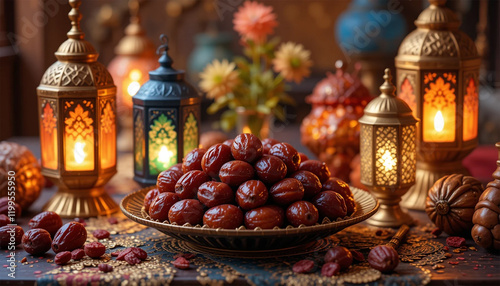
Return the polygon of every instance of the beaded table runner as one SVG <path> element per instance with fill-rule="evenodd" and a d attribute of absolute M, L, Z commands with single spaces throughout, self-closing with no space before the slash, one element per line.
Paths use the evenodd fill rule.
<path fill-rule="evenodd" d="M 370 268 L 366 262 L 355 264 L 346 272 L 331 278 L 321 276 L 319 267 L 311 274 L 295 274 L 291 270 L 294 263 L 305 258 L 314 259 L 320 266 L 327 249 L 337 244 L 362 252 L 366 257 L 371 247 L 388 242 L 395 231 L 384 230 L 358 225 L 350 227 L 328 238 L 288 251 L 259 252 L 253 255 L 235 253 L 229 256 L 212 249 L 204 249 L 170 237 L 154 229 L 145 227 L 122 217 L 117 224 L 110 224 L 106 218 L 89 219 L 86 223 L 90 242 L 95 239 L 90 233 L 96 229 L 106 229 L 113 235 L 108 239 L 98 240 L 107 246 L 107 253 L 99 259 L 86 258 L 60 267 L 54 265 L 54 269 L 38 275 L 37 285 L 69 285 L 73 284 L 84 285 L 120 285 L 126 281 L 130 285 L 138 284 L 145 285 L 168 285 L 182 272 L 196 271 L 192 275 L 202 285 L 221 285 L 226 282 L 230 283 L 238 278 L 242 278 L 252 285 L 353 285 L 357 284 L 370 285 L 426 285 L 430 280 L 430 271 L 422 268 L 423 265 L 434 265 L 446 259 L 442 244 L 430 241 L 431 235 L 422 227 L 411 229 L 407 242 L 399 248 L 401 262 L 392 275 L 386 275 Z M 132 246 L 139 246 L 148 252 L 148 259 L 132 267 L 126 261 L 117 261 L 110 253 Z M 190 260 L 191 270 L 178 270 L 171 263 L 177 254 L 190 253 L 196 255 Z M 99 263 L 107 263 L 113 266 L 113 271 L 106 274 L 96 269 Z M 183 277 L 189 276 L 183 273 Z"/>

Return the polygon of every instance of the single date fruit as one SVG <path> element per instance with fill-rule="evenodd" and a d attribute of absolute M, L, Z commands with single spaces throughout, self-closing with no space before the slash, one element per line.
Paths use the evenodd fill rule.
<path fill-rule="evenodd" d="M 106 230 L 102 229 L 97 229 L 92 233 L 95 238 L 100 239 L 105 239 L 110 237 L 110 233 Z"/>
<path fill-rule="evenodd" d="M 321 270 L 321 274 L 322 276 L 331 277 L 338 274 L 340 271 L 340 266 L 338 263 L 334 262 L 329 262 L 324 264 Z"/>
<path fill-rule="evenodd" d="M 295 263 L 292 268 L 293 272 L 298 273 L 312 273 L 315 268 L 315 263 L 313 260 L 305 259 L 303 260 L 301 260 Z"/>
<path fill-rule="evenodd" d="M 273 145 L 280 143 L 282 143 L 281 142 L 275 139 L 271 138 L 266 138 L 261 141 L 263 146 L 263 154 L 269 154 L 269 151 Z"/>
<path fill-rule="evenodd" d="M 26 252 L 33 255 L 40 255 L 46 253 L 51 247 L 52 240 L 49 232 L 44 229 L 39 228 L 37 229 L 31 229 L 24 233 L 22 237 L 22 244 Z"/>
<path fill-rule="evenodd" d="M 106 246 L 99 242 L 90 242 L 92 243 L 85 244 L 84 249 L 86 255 L 92 258 L 98 258 L 105 254 L 106 248 Z"/>
<path fill-rule="evenodd" d="M 221 168 L 219 174 L 220 180 L 224 183 L 228 184 L 229 186 L 236 187 L 249 180 L 253 179 L 255 172 L 253 167 L 248 162 L 237 160 L 233 160 L 235 161 L 230 161 L 224 164 Z"/>
<path fill-rule="evenodd" d="M 64 265 L 68 263 L 71 259 L 72 257 L 71 252 L 67 251 L 63 251 L 58 253 L 57 253 L 54 259 L 54 262 L 58 265 Z"/>
<path fill-rule="evenodd" d="M 237 228 L 243 224 L 243 213 L 237 206 L 229 204 L 224 204 L 213 207 L 206 211 L 203 217 L 203 223 L 208 226 L 212 228 L 234 229 Z"/>
<path fill-rule="evenodd" d="M 205 154 L 207 150 L 202 148 L 195 148 L 186 155 L 183 159 L 182 169 L 185 174 L 189 171 L 196 170 L 202 170 L 201 163 L 203 155 Z"/>
<path fill-rule="evenodd" d="M 293 146 L 287 143 L 280 143 L 273 145 L 269 151 L 269 154 L 277 157 L 283 161 L 286 165 L 288 174 L 292 174 L 298 170 L 301 163 L 299 154 Z"/>
<path fill-rule="evenodd" d="M 213 181 L 209 181 L 202 184 L 199 188 L 197 194 L 198 200 L 202 203 L 209 208 L 214 207 L 218 205 L 227 204 L 233 202 L 234 198 L 234 193 L 230 186 L 224 183 L 220 182 Z"/>
<path fill-rule="evenodd" d="M 198 190 L 199 186 L 205 182 L 212 180 L 205 172 L 197 170 L 193 170 L 195 171 L 190 171 L 183 175 L 177 182 L 175 186 L 175 191 L 179 196 L 180 199 L 191 199 L 195 198 Z"/>
<path fill-rule="evenodd" d="M 103 263 L 98 265 L 98 269 L 103 272 L 106 273 L 113 271 L 113 266 L 106 263 Z"/>
<path fill-rule="evenodd" d="M 193 199 L 186 199 L 175 203 L 170 209 L 168 214 L 168 218 L 171 223 L 176 223 L 179 225 L 183 225 L 187 223 L 192 225 L 201 224 L 202 222 L 204 211 L 203 205 L 197 200 Z"/>
<path fill-rule="evenodd" d="M 271 185 L 285 178 L 287 173 L 287 168 L 285 164 L 282 160 L 275 156 L 269 155 L 265 155 L 259 159 L 254 165 L 255 170 L 258 178 L 267 185 Z"/>
<path fill-rule="evenodd" d="M 350 267 L 353 261 L 353 257 L 351 253 L 347 248 L 339 246 L 335 246 L 335 247 L 330 248 L 325 255 L 324 259 L 325 263 L 332 262 L 338 263 L 340 267 L 340 270 L 344 271 Z"/>
<path fill-rule="evenodd" d="M 320 180 L 322 184 L 326 182 L 330 177 L 331 175 L 330 171 L 326 163 L 316 160 L 307 160 L 309 161 L 302 162 L 299 169 L 309 171 L 316 175 Z"/>
<path fill-rule="evenodd" d="M 253 229 L 259 227 L 262 229 L 271 229 L 275 227 L 282 227 L 284 223 L 284 211 L 281 207 L 273 205 L 266 205 L 246 212 L 244 220 L 245 227 L 248 229 Z"/>
<path fill-rule="evenodd" d="M 371 267 L 384 273 L 389 273 L 393 271 L 397 266 L 399 262 L 399 256 L 397 252 L 393 247 L 385 245 L 380 245 L 373 248 L 369 253 L 368 258 L 368 262 Z"/>
<path fill-rule="evenodd" d="M 304 188 L 304 198 L 309 199 L 313 197 L 317 194 L 321 192 L 322 188 L 322 185 L 319 179 L 316 175 L 311 172 L 305 170 L 301 170 L 294 173 L 293 173 L 291 177 L 296 179 L 300 181 L 302 184 Z"/>
<path fill-rule="evenodd" d="M 332 221 L 340 217 L 341 218 L 345 217 L 347 213 L 347 210 L 345 202 L 341 195 L 335 192 L 331 191 L 324 191 L 315 196 L 312 200 L 312 202 L 316 207 L 322 217 L 327 217 Z"/>
<path fill-rule="evenodd" d="M 53 239 L 52 244 L 52 248 L 55 253 L 66 251 L 71 251 L 80 247 L 83 246 L 87 238 L 87 232 L 84 226 L 80 223 L 72 221 L 64 225 L 58 230 Z"/>
<path fill-rule="evenodd" d="M 11 243 L 11 238 L 14 237 L 14 245 L 18 245 L 22 242 L 22 238 L 24 234 L 24 230 L 19 226 L 5 225 L 7 226 L 0 227 L 0 248 L 4 249 L 8 248 L 10 243 Z M 14 235 L 11 234 L 14 233 Z"/>
<path fill-rule="evenodd" d="M 203 171 L 211 177 L 217 179 L 219 174 L 220 168 L 227 162 L 231 161 L 232 159 L 231 151 L 231 147 L 223 144 L 216 144 L 208 149 L 208 150 L 204 155 L 202 159 L 202 163 L 201 163 Z"/>
<path fill-rule="evenodd" d="M 268 196 L 268 191 L 265 185 L 261 181 L 257 180 L 251 180 L 245 182 L 239 186 L 237 190 L 235 195 L 237 204 L 244 210 L 248 210 L 259 207 L 263 205 L 267 202 Z"/>
<path fill-rule="evenodd" d="M 125 256 L 129 254 L 131 254 L 134 256 L 135 256 L 141 260 L 145 260 L 147 258 L 147 254 L 143 249 L 136 247 L 129 247 L 131 248 L 127 248 L 119 252 L 119 253 L 116 260 L 125 260 Z"/>
<path fill-rule="evenodd" d="M 160 193 L 158 189 L 156 188 L 149 190 L 144 199 L 143 207 L 144 206 L 146 212 L 149 213 L 149 210 L 151 205 L 153 201 L 158 195 Z"/>
<path fill-rule="evenodd" d="M 168 192 L 175 192 L 175 188 L 177 181 L 185 174 L 181 171 L 171 170 L 167 170 L 160 173 L 157 178 L 157 188 L 159 193 Z"/>
<path fill-rule="evenodd" d="M 170 193 L 162 193 L 157 196 L 153 201 L 150 207 L 149 214 L 152 219 L 162 222 L 168 219 L 168 215 L 169 211 L 173 204 L 174 204 L 180 200 L 179 196 L 175 193 Z"/>
<path fill-rule="evenodd" d="M 286 217 L 289 223 L 297 228 L 299 225 L 311 226 L 317 223 L 319 218 L 319 214 L 317 208 L 311 203 L 307 201 L 298 201 L 291 204 L 287 209 L 286 213 Z"/>
<path fill-rule="evenodd" d="M 343 198 L 350 197 L 352 198 L 353 196 L 348 184 L 342 180 L 338 178 L 332 177 L 331 176 L 328 180 L 323 183 L 322 188 L 323 191 L 334 191 L 340 194 Z"/>
<path fill-rule="evenodd" d="M 244 133 L 239 135 L 235 138 L 231 147 L 231 151 L 232 155 L 236 160 L 240 160 L 245 161 L 249 163 L 252 163 L 257 160 L 262 156 L 263 152 L 263 147 L 262 143 L 258 137 L 252 134 L 248 133 Z"/>
<path fill-rule="evenodd" d="M 71 255 L 72 259 L 76 261 L 82 259 L 85 255 L 85 251 L 83 249 L 79 248 L 74 250 L 71 253 Z"/>
<path fill-rule="evenodd" d="M 39 228 L 44 229 L 49 232 L 52 237 L 53 237 L 62 225 L 62 220 L 60 216 L 56 213 L 52 211 L 45 211 L 40 213 L 35 216 L 29 221 L 29 225 L 30 229 L 34 229 Z"/>
<path fill-rule="evenodd" d="M 140 259 L 132 253 L 128 253 L 128 254 L 124 256 L 124 260 L 128 263 L 133 266 L 134 265 L 141 263 L 141 259 Z"/>
<path fill-rule="evenodd" d="M 269 195 L 276 204 L 286 206 L 296 201 L 302 200 L 304 193 L 304 188 L 299 180 L 292 178 L 287 178 L 280 181 L 272 186 L 269 191 Z"/>

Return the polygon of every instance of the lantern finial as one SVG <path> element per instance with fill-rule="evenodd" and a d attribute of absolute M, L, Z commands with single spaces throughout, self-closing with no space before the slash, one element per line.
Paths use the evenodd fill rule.
<path fill-rule="evenodd" d="M 84 34 L 81 29 L 80 26 L 80 21 L 82 17 L 82 16 L 79 10 L 79 6 L 81 5 L 81 0 L 70 0 L 69 3 L 72 8 L 70 12 L 69 11 L 68 16 L 71 21 L 71 25 L 72 25 L 71 29 L 67 34 L 68 38 L 75 39 L 80 39 L 80 40 L 84 39 Z"/>
<path fill-rule="evenodd" d="M 165 68 L 172 68 L 173 61 L 171 57 L 169 56 L 168 52 L 169 48 L 168 43 L 169 42 L 168 37 L 164 34 L 160 35 L 160 40 L 163 44 L 159 46 L 157 50 L 157 54 L 160 55 L 163 51 L 163 54 L 159 60 L 160 65 Z"/>
<path fill-rule="evenodd" d="M 380 91 L 383 93 L 381 95 L 391 96 L 395 97 L 396 96 L 395 94 L 396 88 L 392 82 L 392 76 L 391 72 L 389 68 L 386 68 L 385 71 L 384 77 L 383 77 L 385 81 L 380 87 Z"/>

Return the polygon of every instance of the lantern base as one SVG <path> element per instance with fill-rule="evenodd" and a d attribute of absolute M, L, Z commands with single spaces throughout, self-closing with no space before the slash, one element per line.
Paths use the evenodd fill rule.
<path fill-rule="evenodd" d="M 44 205 L 43 210 L 46 211 L 54 211 L 64 218 L 69 218 L 82 217 L 82 218 L 99 216 L 104 215 L 108 215 L 118 211 L 119 207 L 115 201 L 106 193 L 103 187 L 95 187 L 97 188 L 85 189 L 74 189 L 70 190 L 65 188 L 60 188 L 54 196 Z"/>
<path fill-rule="evenodd" d="M 368 224 L 379 227 L 388 227 L 395 228 L 399 227 L 404 224 L 411 226 L 413 223 L 413 218 L 406 212 L 400 207 L 399 203 L 401 199 L 392 200 L 388 200 L 379 198 L 380 206 L 379 210 L 371 217 L 366 221 Z"/>
<path fill-rule="evenodd" d="M 436 162 L 431 164 L 426 162 L 417 162 L 416 179 L 415 185 L 411 187 L 407 193 L 403 196 L 401 205 L 406 208 L 415 210 L 424 211 L 427 197 L 429 189 L 433 186 L 436 181 L 446 175 L 455 174 L 459 174 L 470 175 L 469 171 L 463 166 L 461 160 L 457 161 L 451 162 Z"/>

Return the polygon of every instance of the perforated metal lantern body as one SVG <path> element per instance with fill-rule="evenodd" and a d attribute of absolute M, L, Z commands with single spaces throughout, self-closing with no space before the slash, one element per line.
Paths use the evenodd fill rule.
<path fill-rule="evenodd" d="M 191 85 L 184 80 L 184 71 L 172 69 L 172 61 L 167 52 L 169 46 L 165 43 L 158 50 L 165 49 L 159 61 L 160 67 L 153 71 L 149 72 L 150 80 L 144 84 L 133 98 L 134 140 L 134 179 L 144 185 L 154 185 L 159 173 L 182 161 L 184 156 L 199 145 L 200 106 L 201 98 L 199 92 Z M 166 42 L 166 38 L 162 35 L 161 39 Z"/>
<path fill-rule="evenodd" d="M 369 102 L 365 109 L 363 117 L 359 121 L 361 126 L 360 145 L 361 167 L 361 182 L 369 188 L 377 197 L 380 201 L 381 206 L 378 212 L 369 220 L 371 224 L 384 227 L 396 227 L 404 223 L 409 224 L 412 220 L 407 213 L 403 212 L 399 206 L 401 197 L 415 181 L 416 159 L 416 125 L 417 121 L 412 114 L 410 107 L 402 100 L 395 96 L 395 87 L 391 82 L 390 70 L 386 69 L 385 82 L 380 89 L 383 94 Z"/>
<path fill-rule="evenodd" d="M 40 131 L 42 174 L 53 181 L 59 186 L 59 190 L 44 207 L 45 210 L 55 211 L 63 217 L 83 217 L 109 214 L 118 210 L 118 206 L 104 191 L 102 187 L 116 172 L 116 88 L 105 66 L 96 61 L 98 54 L 89 42 L 85 41 L 79 23 L 81 15 L 78 9 L 81 1 L 69 0 L 72 9 L 69 14 L 72 25 L 67 38 L 55 54 L 58 60 L 45 73 L 37 90 Z"/>
<path fill-rule="evenodd" d="M 477 146 L 479 100 L 478 95 L 480 59 L 474 42 L 464 33 L 459 30 L 460 22 L 455 14 L 444 6 L 446 0 L 430 0 L 431 5 L 421 13 L 415 22 L 417 29 L 412 32 L 403 40 L 396 58 L 398 97 L 406 101 L 420 122 L 417 126 L 417 148 L 418 156 L 416 184 L 410 190 L 403 200 L 403 205 L 409 208 L 423 210 L 428 191 L 435 181 L 447 174 L 456 173 L 468 173 L 460 161 Z"/>

